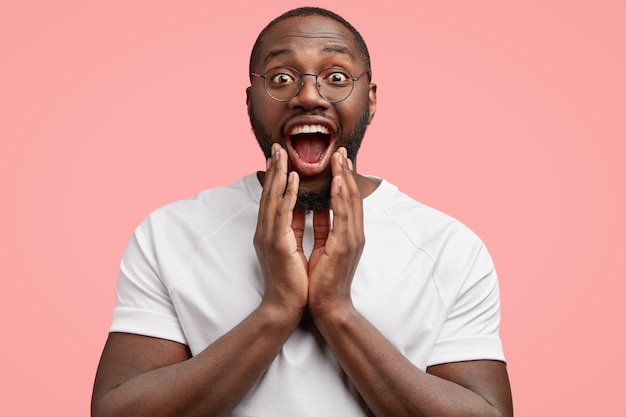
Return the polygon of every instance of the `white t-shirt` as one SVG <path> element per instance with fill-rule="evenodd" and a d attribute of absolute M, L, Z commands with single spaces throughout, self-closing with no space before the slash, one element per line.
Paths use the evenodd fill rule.
<path fill-rule="evenodd" d="M 365 245 L 352 285 L 354 306 L 415 365 L 424 371 L 428 365 L 478 359 L 505 360 L 498 333 L 500 316 L 498 283 L 493 264 L 485 247 L 476 235 L 455 219 L 411 199 L 383 179 L 379 187 L 364 200 Z M 253 173 L 233 185 L 204 191 L 190 199 L 174 202 L 151 213 L 137 228 L 126 249 L 121 265 L 111 332 L 127 332 L 172 340 L 188 345 L 194 356 L 238 324 L 260 304 L 264 286 L 253 243 L 262 186 Z M 367 409 L 314 326 L 299 327 L 289 338 L 265 374 L 233 412 L 236 417 L 279 416 L 366 416 Z M 308 254 L 312 246 L 311 216 L 307 216 L 304 249 Z"/>

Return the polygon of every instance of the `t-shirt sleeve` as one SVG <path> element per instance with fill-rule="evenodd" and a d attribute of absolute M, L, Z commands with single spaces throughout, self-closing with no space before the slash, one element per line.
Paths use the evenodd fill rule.
<path fill-rule="evenodd" d="M 500 313 L 500 304 L 498 278 L 490 256 L 481 241 L 475 252 L 475 256 L 467 257 L 465 261 L 461 260 L 456 270 L 442 272 L 442 275 L 449 274 L 457 274 L 456 279 L 447 280 L 443 278 L 440 283 L 448 309 L 448 316 L 435 343 L 432 353 L 429 359 L 429 365 L 469 360 L 505 360 L 499 335 Z M 459 277 L 462 285 L 454 285 Z"/>
<path fill-rule="evenodd" d="M 159 260 L 155 250 L 154 235 L 149 216 L 135 231 L 125 250 L 120 267 L 116 297 L 116 305 L 114 309 L 110 332 L 124 332 L 172 340 L 183 344 L 187 343 L 166 284 L 163 278 L 159 265 Z"/>

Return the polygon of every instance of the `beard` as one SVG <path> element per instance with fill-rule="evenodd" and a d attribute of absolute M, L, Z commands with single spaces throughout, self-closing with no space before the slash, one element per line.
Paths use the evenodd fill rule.
<path fill-rule="evenodd" d="M 312 189 L 299 189 L 294 211 L 298 212 L 315 211 L 328 211 L 330 208 L 330 190 L 332 175 L 329 175 L 328 181 Z M 369 123 L 369 107 L 366 106 L 364 112 L 353 129 L 344 135 L 343 132 L 338 132 L 337 146 L 345 146 L 348 158 L 354 162 Z M 274 139 L 270 133 L 265 129 L 256 115 L 253 107 L 250 106 L 249 116 L 252 128 L 258 143 L 267 160 L 271 155 L 271 147 L 274 142 L 279 143 L 284 146 L 280 138 Z M 281 132 L 285 129 L 281 128 Z"/>

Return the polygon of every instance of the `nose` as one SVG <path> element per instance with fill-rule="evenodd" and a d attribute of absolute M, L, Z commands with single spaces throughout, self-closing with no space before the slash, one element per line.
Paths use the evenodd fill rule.
<path fill-rule="evenodd" d="M 316 108 L 329 108 L 330 103 L 319 94 L 317 83 L 318 83 L 317 76 L 314 74 L 301 74 L 302 87 L 296 96 L 289 101 L 289 105 L 294 108 L 299 107 L 308 110 Z"/>

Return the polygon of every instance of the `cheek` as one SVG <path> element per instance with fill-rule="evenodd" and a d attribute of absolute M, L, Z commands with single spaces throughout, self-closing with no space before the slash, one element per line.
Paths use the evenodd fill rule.
<path fill-rule="evenodd" d="M 355 97 L 355 100 L 349 103 L 346 101 L 345 106 L 337 107 L 337 112 L 342 121 L 343 128 L 349 130 L 353 129 L 356 125 L 361 123 L 365 113 L 369 113 L 369 102 L 366 97 Z"/>
<path fill-rule="evenodd" d="M 249 112 L 252 111 L 258 121 L 269 130 L 273 132 L 276 129 L 278 121 L 280 117 L 280 112 L 273 103 L 269 102 L 262 97 L 260 98 L 252 97 L 248 106 Z"/>

